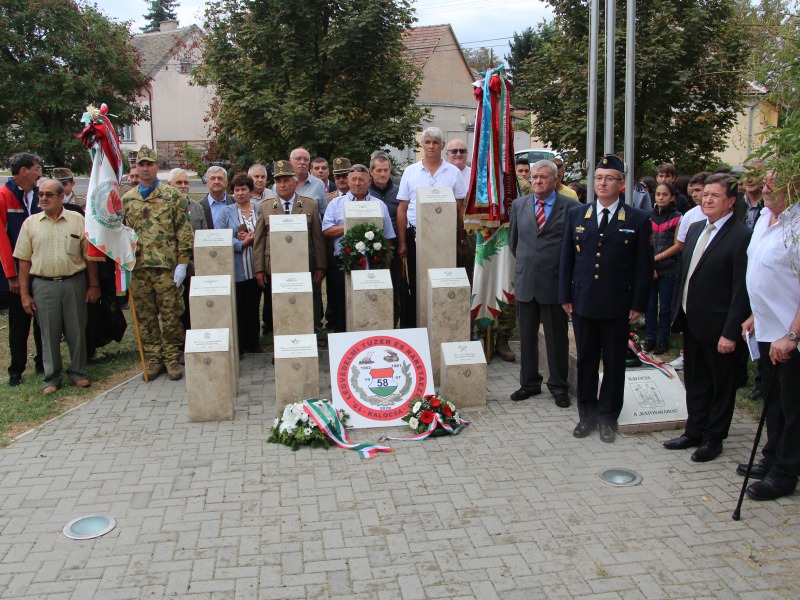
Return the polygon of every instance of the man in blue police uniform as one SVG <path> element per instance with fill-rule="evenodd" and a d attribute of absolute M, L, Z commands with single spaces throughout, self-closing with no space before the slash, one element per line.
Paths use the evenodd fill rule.
<path fill-rule="evenodd" d="M 595 202 L 589 205 L 572 208 L 567 214 L 559 277 L 559 302 L 572 318 L 577 350 L 577 394 L 579 421 L 573 432 L 576 438 L 587 437 L 596 426 L 604 443 L 614 442 L 618 416 L 622 410 L 625 379 L 625 362 L 630 323 L 643 315 L 648 303 L 654 268 L 650 218 L 647 212 L 625 204 L 619 198 L 624 185 L 624 162 L 614 155 L 607 155 L 601 159 L 594 176 Z M 598 373 L 602 354 L 603 379 L 598 398 Z"/>

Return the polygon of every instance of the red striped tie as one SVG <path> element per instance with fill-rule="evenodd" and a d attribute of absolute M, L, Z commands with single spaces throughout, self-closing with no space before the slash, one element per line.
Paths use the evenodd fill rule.
<path fill-rule="evenodd" d="M 544 200 L 537 200 L 536 205 L 536 209 L 535 214 L 539 230 L 543 228 L 546 219 L 545 215 L 544 206 Z"/>

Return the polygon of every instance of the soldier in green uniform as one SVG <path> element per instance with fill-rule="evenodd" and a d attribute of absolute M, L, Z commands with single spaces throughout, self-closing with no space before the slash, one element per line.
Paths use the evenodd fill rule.
<path fill-rule="evenodd" d="M 135 266 L 132 274 L 131 293 L 134 299 L 145 360 L 147 380 L 151 380 L 163 372 L 165 365 L 169 379 L 178 380 L 183 377 L 179 362 L 184 333 L 180 318 L 184 310 L 182 288 L 193 245 L 193 235 L 188 214 L 187 201 L 178 190 L 157 180 L 158 167 L 156 151 L 142 145 L 137 155 L 140 183 L 122 197 L 125 221 L 138 235 Z"/>

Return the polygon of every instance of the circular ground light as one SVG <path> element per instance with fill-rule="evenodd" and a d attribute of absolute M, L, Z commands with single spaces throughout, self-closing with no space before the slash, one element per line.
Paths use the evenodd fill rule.
<path fill-rule="evenodd" d="M 618 487 L 628 487 L 637 485 L 642 481 L 642 477 L 634 471 L 622 468 L 609 468 L 601 470 L 598 474 L 598 477 L 606 484 Z"/>
<path fill-rule="evenodd" d="M 110 515 L 96 514 L 80 517 L 71 521 L 63 527 L 63 531 L 64 535 L 69 538 L 79 540 L 91 539 L 99 537 L 113 530 L 116 525 L 116 519 Z"/>

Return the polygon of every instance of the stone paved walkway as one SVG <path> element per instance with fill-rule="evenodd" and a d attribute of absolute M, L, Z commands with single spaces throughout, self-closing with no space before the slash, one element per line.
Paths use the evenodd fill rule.
<path fill-rule="evenodd" d="M 731 521 L 740 482 L 733 469 L 746 457 L 756 424 L 738 414 L 721 458 L 705 466 L 691 463 L 688 452 L 667 452 L 660 447 L 667 433 L 621 435 L 614 445 L 601 444 L 596 434 L 582 441 L 570 436 L 577 410 L 556 408 L 547 394 L 516 404 L 506 399 L 516 388 L 517 365 L 492 362 L 488 408 L 469 414 L 474 424 L 457 437 L 393 444 L 395 451 L 368 461 L 342 449 L 293 451 L 265 441 L 272 422 L 273 378 L 267 355 L 245 357 L 235 422 L 188 424 L 183 383 L 160 378 L 149 386 L 134 378 L 0 450 L 0 598 L 52 599 L 239 598 L 632 598 L 800 598 L 800 495 L 767 503 L 745 502 L 742 522 Z M 62 536 L 61 527 L 74 517 L 97 511 L 116 516 L 117 528 L 97 540 L 75 541 Z M 597 471 L 610 465 L 631 467 L 644 477 L 641 486 L 615 489 L 597 480 Z M 384 430 L 358 430 L 352 437 L 358 441 L 375 440 Z"/>

